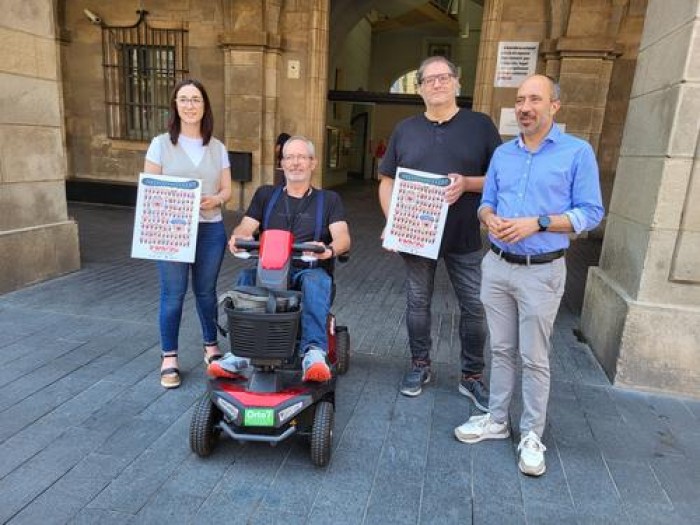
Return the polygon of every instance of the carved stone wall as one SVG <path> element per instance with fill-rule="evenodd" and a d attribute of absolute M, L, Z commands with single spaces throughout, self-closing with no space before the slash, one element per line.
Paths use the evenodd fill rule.
<path fill-rule="evenodd" d="M 700 43 L 698 39 L 700 1 L 668 2 L 661 0 L 650 0 L 645 19 L 653 22 L 645 25 L 615 181 L 600 266 L 590 272 L 582 319 L 582 328 L 609 375 L 619 384 L 700 395 L 700 192 Z"/>
<path fill-rule="evenodd" d="M 32 283 L 78 269 L 80 265 L 77 224 L 67 216 L 65 192 L 66 159 L 62 126 L 63 106 L 54 22 L 54 6 L 51 0 L 17 0 L 4 3 L 0 31 L 3 50 L 0 60 L 0 83 L 3 87 L 0 97 L 0 212 L 0 294 Z"/>

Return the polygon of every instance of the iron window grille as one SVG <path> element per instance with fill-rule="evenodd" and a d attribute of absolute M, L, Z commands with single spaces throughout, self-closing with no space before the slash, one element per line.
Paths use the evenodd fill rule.
<path fill-rule="evenodd" d="M 171 92 L 177 82 L 188 73 L 187 57 L 188 33 L 187 29 L 159 29 L 150 27 L 145 20 L 146 11 L 141 10 L 139 20 L 132 26 L 119 27 L 102 25 L 103 60 L 105 83 L 105 99 L 107 119 L 107 134 L 109 138 L 140 141 L 146 141 L 167 129 Z"/>

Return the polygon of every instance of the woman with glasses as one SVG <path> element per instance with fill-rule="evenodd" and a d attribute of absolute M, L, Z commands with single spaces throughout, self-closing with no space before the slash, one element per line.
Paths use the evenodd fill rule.
<path fill-rule="evenodd" d="M 146 154 L 144 172 L 201 180 L 202 188 L 195 259 L 193 263 L 157 261 L 161 289 L 159 319 L 161 338 L 161 385 L 166 388 L 177 388 L 181 382 L 178 361 L 178 338 L 184 300 L 191 272 L 196 307 L 202 331 L 204 360 L 206 365 L 222 356 L 217 341 L 216 323 L 217 311 L 216 285 L 227 242 L 222 215 L 222 207 L 231 195 L 230 165 L 227 152 L 222 142 L 213 137 L 213 115 L 207 92 L 199 81 L 185 78 L 176 85 L 171 96 L 168 131 L 154 138 Z"/>

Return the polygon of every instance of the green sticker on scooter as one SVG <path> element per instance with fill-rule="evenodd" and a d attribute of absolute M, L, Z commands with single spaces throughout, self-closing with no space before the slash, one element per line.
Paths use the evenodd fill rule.
<path fill-rule="evenodd" d="M 274 426 L 274 409 L 246 409 L 244 413 L 244 426 L 269 427 Z"/>

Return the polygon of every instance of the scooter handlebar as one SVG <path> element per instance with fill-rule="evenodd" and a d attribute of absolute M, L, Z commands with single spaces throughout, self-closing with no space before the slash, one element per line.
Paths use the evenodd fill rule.
<path fill-rule="evenodd" d="M 325 245 L 321 245 L 310 243 L 296 243 L 292 245 L 292 251 L 298 253 L 306 252 L 319 253 L 324 253 L 327 248 Z M 235 244 L 236 248 L 238 248 L 249 251 L 254 250 L 258 250 L 260 246 L 260 241 L 252 241 L 241 239 L 236 239 Z"/>
<path fill-rule="evenodd" d="M 259 249 L 260 243 L 259 241 L 252 241 L 241 239 L 236 239 L 235 243 L 235 247 L 241 249 L 250 251 L 251 250 L 255 250 Z"/>
<path fill-rule="evenodd" d="M 324 253 L 327 249 L 325 245 L 321 245 L 309 243 L 296 243 L 292 245 L 292 250 L 296 252 L 306 252 L 319 253 Z"/>

